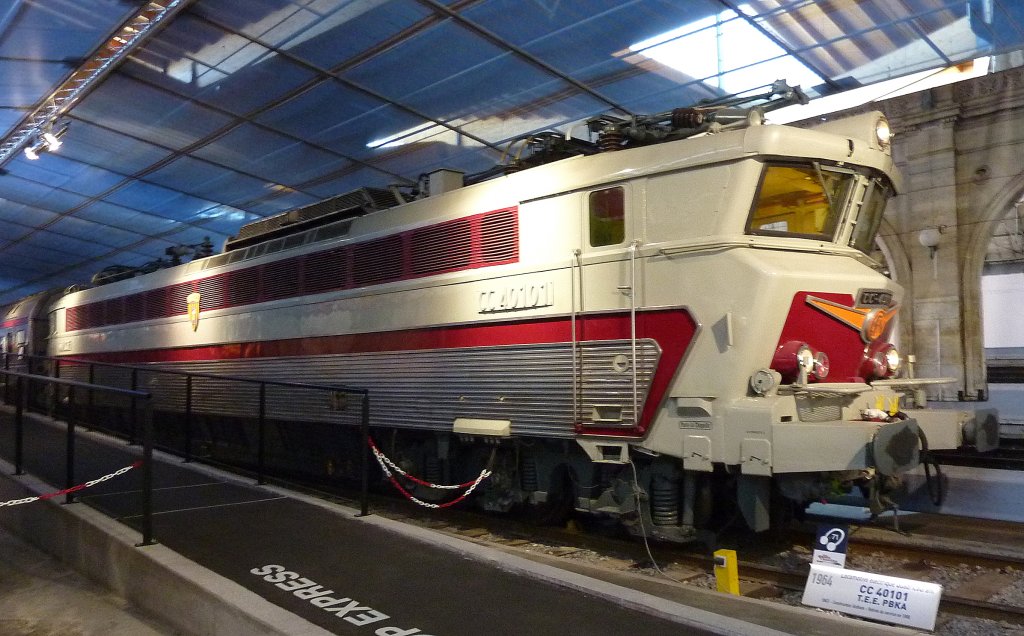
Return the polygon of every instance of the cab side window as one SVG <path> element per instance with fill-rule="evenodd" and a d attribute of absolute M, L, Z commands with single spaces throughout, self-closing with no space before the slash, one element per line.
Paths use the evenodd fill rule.
<path fill-rule="evenodd" d="M 625 202 L 624 189 L 620 187 L 614 187 L 590 192 L 588 201 L 589 215 L 589 241 L 591 247 L 596 247 L 620 244 L 625 240 Z"/>

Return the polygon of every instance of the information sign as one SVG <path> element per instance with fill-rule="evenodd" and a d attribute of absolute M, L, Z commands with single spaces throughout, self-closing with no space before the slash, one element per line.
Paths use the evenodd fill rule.
<path fill-rule="evenodd" d="M 840 567 L 845 567 L 848 532 L 847 525 L 825 524 L 818 524 L 817 534 L 813 548 L 812 564 L 816 564 Z"/>
<path fill-rule="evenodd" d="M 937 584 L 821 565 L 812 564 L 802 600 L 803 604 L 885 622 L 929 630 L 934 628 L 943 586 Z"/>

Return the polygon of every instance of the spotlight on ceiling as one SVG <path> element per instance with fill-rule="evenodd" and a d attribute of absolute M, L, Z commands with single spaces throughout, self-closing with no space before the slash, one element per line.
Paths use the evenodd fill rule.
<path fill-rule="evenodd" d="M 66 134 L 69 127 L 68 122 L 59 127 L 55 127 L 55 122 L 51 122 L 37 137 L 35 141 L 29 146 L 25 147 L 24 152 L 25 156 L 30 160 L 37 160 L 42 152 L 53 152 L 60 148 L 63 144 L 61 138 Z"/>

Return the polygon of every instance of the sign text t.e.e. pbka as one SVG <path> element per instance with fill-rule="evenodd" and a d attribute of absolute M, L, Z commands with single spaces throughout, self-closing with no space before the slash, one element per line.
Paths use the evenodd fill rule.
<path fill-rule="evenodd" d="M 803 604 L 885 622 L 930 630 L 934 628 L 943 586 L 937 584 L 821 565 L 812 564 L 802 600 Z"/>

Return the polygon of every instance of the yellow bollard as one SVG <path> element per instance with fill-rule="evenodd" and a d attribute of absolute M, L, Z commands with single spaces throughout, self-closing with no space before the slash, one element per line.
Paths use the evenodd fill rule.
<path fill-rule="evenodd" d="M 736 552 L 732 550 L 721 549 L 714 552 L 714 572 L 718 591 L 735 595 L 740 595 L 738 577 L 738 570 Z"/>

